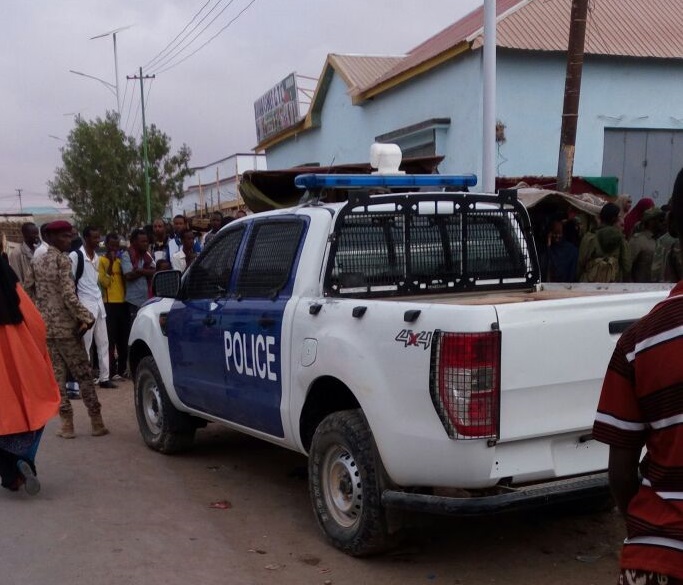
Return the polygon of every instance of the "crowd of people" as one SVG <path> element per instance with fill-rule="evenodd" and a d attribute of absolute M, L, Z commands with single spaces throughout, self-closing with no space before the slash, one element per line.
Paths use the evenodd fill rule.
<path fill-rule="evenodd" d="M 91 420 L 91 434 L 96 437 L 107 435 L 96 388 L 117 388 L 116 381 L 127 378 L 127 347 L 131 324 L 138 310 L 151 296 L 152 277 L 157 271 L 173 269 L 185 271 L 226 222 L 220 212 L 214 212 L 210 219 L 210 230 L 201 238 L 190 229 L 185 216 L 177 215 L 170 224 L 159 218 L 146 228 L 132 230 L 124 250 L 122 237 L 116 233 L 103 234 L 96 226 L 86 226 L 80 234 L 67 221 L 55 221 L 39 227 L 29 221 L 21 226 L 22 243 L 8 255 L 0 254 L 0 398 L 4 407 L 0 410 L 0 476 L 3 487 L 15 492 L 23 486 L 30 495 L 39 492 L 40 484 L 36 476 L 35 456 L 45 423 L 58 413 L 61 423 L 56 434 L 65 440 L 76 437 L 71 399 L 81 399 Z"/>
<path fill-rule="evenodd" d="M 678 282 L 683 276 L 677 229 L 673 221 L 669 204 L 659 208 L 652 199 L 643 198 L 631 209 L 630 198 L 621 196 L 616 203 L 606 202 L 600 210 L 596 223 L 576 213 L 554 215 L 547 219 L 547 226 L 538 245 L 543 282 L 628 282 L 641 283 L 664 282 Z"/>

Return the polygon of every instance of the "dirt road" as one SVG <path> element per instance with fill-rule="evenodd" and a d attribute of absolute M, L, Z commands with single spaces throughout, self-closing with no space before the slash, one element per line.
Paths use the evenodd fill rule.
<path fill-rule="evenodd" d="M 75 402 L 78 438 L 69 442 L 55 437 L 56 420 L 48 426 L 37 460 L 43 490 L 35 498 L 3 491 L 0 495 L 0 585 L 93 585 L 143 584 L 148 585 L 331 584 L 525 584 L 584 585 L 616 582 L 618 552 L 624 531 L 616 513 L 577 515 L 556 511 L 474 521 L 432 517 L 415 518 L 406 542 L 393 552 L 377 558 L 359 560 L 347 557 L 324 543 L 309 506 L 303 457 L 212 425 L 198 433 L 196 448 L 187 455 L 168 457 L 150 451 L 138 436 L 130 382 L 115 390 L 99 390 L 104 417 L 113 434 L 100 438 L 90 437 L 82 403 Z M 228 502 L 225 509 L 209 507 L 214 502 Z"/>

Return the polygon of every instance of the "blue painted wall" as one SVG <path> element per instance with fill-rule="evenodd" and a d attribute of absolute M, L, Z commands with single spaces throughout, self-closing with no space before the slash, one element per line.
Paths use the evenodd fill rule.
<path fill-rule="evenodd" d="M 481 176 L 482 110 L 481 99 L 481 50 L 456 59 L 387 92 L 360 106 L 352 105 L 347 86 L 338 75 L 334 75 L 321 112 L 321 127 L 310 130 L 267 150 L 268 169 L 278 169 L 315 161 L 323 165 L 368 161 L 369 147 L 376 136 L 433 118 L 451 118 L 451 124 L 447 131 L 437 131 L 437 154 L 446 156 L 439 170 L 446 173 L 475 172 Z M 602 174 L 604 128 L 638 128 L 683 129 L 683 61 L 588 57 L 584 69 L 575 166 L 575 174 L 589 176 Z M 498 168 L 500 176 L 556 175 L 566 62 L 564 55 L 499 50 L 497 77 L 497 118 L 506 125 L 506 142 L 499 147 Z"/>

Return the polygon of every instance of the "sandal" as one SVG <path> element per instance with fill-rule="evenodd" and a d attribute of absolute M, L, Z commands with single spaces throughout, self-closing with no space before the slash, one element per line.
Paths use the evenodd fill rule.
<path fill-rule="evenodd" d="M 41 484 L 40 483 L 28 462 L 24 460 L 17 461 L 17 467 L 24 479 L 24 488 L 27 494 L 32 495 L 38 494 L 41 488 Z"/>

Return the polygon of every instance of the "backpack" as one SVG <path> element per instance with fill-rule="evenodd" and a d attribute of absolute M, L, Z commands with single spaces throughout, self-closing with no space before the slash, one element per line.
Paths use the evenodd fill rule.
<path fill-rule="evenodd" d="M 77 288 L 79 281 L 83 274 L 84 270 L 84 256 L 81 250 L 79 249 L 75 251 L 77 255 L 77 263 L 75 277 L 75 287 Z"/>
<path fill-rule="evenodd" d="M 581 280 L 585 282 L 600 283 L 607 283 L 616 282 L 619 270 L 619 263 L 618 256 L 614 255 L 605 255 L 595 235 L 593 235 L 595 248 L 591 259 L 587 262 L 585 270 Z"/>
<path fill-rule="evenodd" d="M 614 256 L 602 256 L 593 258 L 587 263 L 584 277 L 586 282 L 599 283 L 607 283 L 616 282 L 619 268 L 618 259 Z"/>

